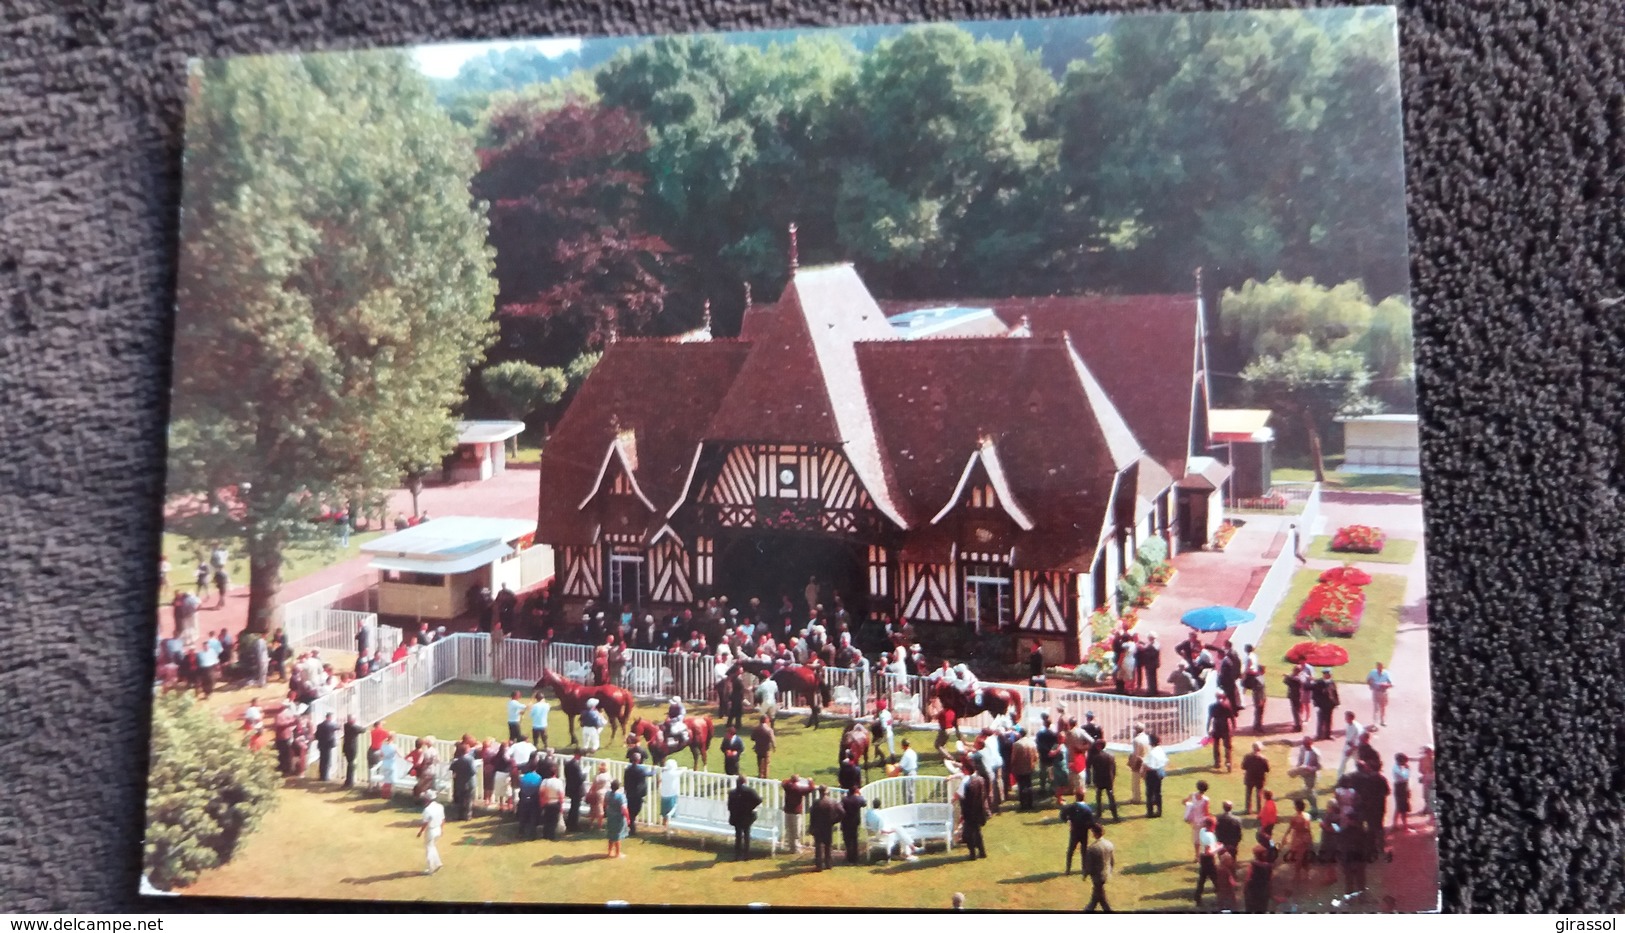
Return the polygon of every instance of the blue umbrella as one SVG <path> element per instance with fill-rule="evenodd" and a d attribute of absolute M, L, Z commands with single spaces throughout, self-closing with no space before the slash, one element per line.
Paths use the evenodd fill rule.
<path fill-rule="evenodd" d="M 1254 619 L 1256 614 L 1239 608 L 1223 606 L 1210 606 L 1188 611 L 1182 615 L 1181 620 L 1184 625 L 1201 632 L 1218 632 L 1239 626 Z"/>

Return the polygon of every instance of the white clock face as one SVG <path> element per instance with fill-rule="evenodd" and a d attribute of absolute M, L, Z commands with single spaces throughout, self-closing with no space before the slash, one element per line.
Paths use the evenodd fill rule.
<path fill-rule="evenodd" d="M 793 469 L 788 467 L 780 470 L 778 477 L 781 486 L 785 487 L 794 486 L 796 479 L 796 474 Z"/>

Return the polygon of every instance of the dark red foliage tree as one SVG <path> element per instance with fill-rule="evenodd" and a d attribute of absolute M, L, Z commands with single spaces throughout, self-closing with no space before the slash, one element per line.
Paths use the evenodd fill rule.
<path fill-rule="evenodd" d="M 490 203 L 490 240 L 496 251 L 499 314 L 543 326 L 503 330 L 524 342 L 546 340 L 549 356 L 602 346 L 612 327 L 622 334 L 643 333 L 665 304 L 664 267 L 677 259 L 663 238 L 646 232 L 640 218 L 646 178 L 630 166 L 649 145 L 644 127 L 628 111 L 572 101 L 558 107 L 520 100 L 492 117 L 489 128 L 490 147 L 479 151 L 481 170 L 473 183 L 476 196 Z M 508 355 L 534 357 L 539 347 L 510 346 Z"/>

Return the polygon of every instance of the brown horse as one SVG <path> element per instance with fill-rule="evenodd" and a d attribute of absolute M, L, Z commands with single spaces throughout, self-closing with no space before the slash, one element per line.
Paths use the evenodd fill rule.
<path fill-rule="evenodd" d="M 1019 691 L 1010 688 L 987 686 L 981 687 L 982 703 L 976 704 L 973 693 L 964 692 L 945 682 L 937 682 L 931 695 L 941 707 L 942 712 L 938 714 L 939 731 L 938 748 L 943 744 L 948 728 L 958 731 L 957 724 L 959 720 L 985 713 L 996 716 L 1009 713 L 1013 722 L 1020 722 L 1024 708 L 1024 701 Z"/>
<path fill-rule="evenodd" d="M 642 738 L 648 747 L 654 766 L 660 767 L 668 755 L 688 747 L 694 759 L 694 768 L 703 770 L 708 768 L 708 748 L 714 734 L 714 722 L 710 716 L 700 717 L 685 717 L 684 722 L 687 727 L 689 736 L 686 742 L 669 750 L 663 729 L 658 725 L 640 717 L 632 721 L 628 729 L 629 740 L 634 736 Z"/>
<path fill-rule="evenodd" d="M 534 690 L 540 692 L 544 687 L 551 688 L 558 700 L 560 708 L 566 715 L 570 742 L 576 744 L 575 720 L 585 710 L 588 699 L 597 699 L 600 711 L 611 728 L 610 739 L 614 738 L 618 730 L 625 730 L 636 701 L 630 691 L 614 685 L 590 686 L 576 684 L 543 667 L 541 679 L 536 683 Z"/>
<path fill-rule="evenodd" d="M 880 754 L 878 749 L 873 747 L 872 737 L 866 726 L 860 721 L 854 721 L 843 734 L 840 742 L 839 759 L 843 759 L 850 753 L 853 761 L 858 762 L 863 767 L 865 779 L 872 764 L 885 764 L 884 757 Z M 871 752 L 875 754 L 871 760 Z"/>
<path fill-rule="evenodd" d="M 771 662 L 758 659 L 744 659 L 737 663 L 746 671 L 758 677 L 771 679 L 779 687 L 780 707 L 806 704 L 811 710 L 808 725 L 815 729 L 819 728 L 823 707 L 830 702 L 831 692 L 829 686 L 822 680 L 820 668 L 796 664 L 774 671 Z"/>

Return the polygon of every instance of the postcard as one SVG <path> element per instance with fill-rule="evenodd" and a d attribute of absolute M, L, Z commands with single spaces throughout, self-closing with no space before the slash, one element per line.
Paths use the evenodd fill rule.
<path fill-rule="evenodd" d="M 1395 10 L 1367 9 L 1096 17 L 633 38 L 545 39 L 195 61 L 190 71 L 143 890 L 188 895 L 544 905 L 1206 912 L 1425 912 L 1438 906 L 1435 774 Z"/>

